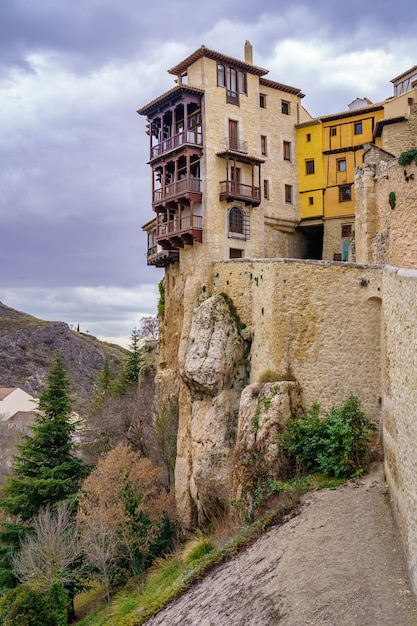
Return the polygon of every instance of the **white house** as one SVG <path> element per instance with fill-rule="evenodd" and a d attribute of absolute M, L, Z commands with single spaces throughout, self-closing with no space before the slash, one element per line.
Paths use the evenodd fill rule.
<path fill-rule="evenodd" d="M 4 422 L 8 421 L 12 422 L 21 421 L 24 414 L 26 418 L 22 421 L 31 421 L 34 417 L 34 413 L 38 407 L 38 400 L 34 398 L 29 394 L 19 388 L 12 388 L 0 387 L 0 422 Z M 17 414 L 20 414 L 20 419 L 17 420 Z M 30 416 L 26 414 L 31 414 Z"/>

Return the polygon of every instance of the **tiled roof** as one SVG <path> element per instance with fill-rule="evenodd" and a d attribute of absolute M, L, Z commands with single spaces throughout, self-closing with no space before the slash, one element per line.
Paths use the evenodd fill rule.
<path fill-rule="evenodd" d="M 12 388 L 0 387 L 0 400 L 2 400 L 12 393 L 12 392 L 16 390 L 16 388 Z"/>
<path fill-rule="evenodd" d="M 253 65 L 232 57 L 231 57 L 210 49 L 203 45 L 185 59 L 175 66 L 167 71 L 169 73 L 178 76 L 184 74 L 189 66 L 197 60 L 203 57 L 205 57 L 230 65 L 247 72 L 261 76 L 266 74 L 270 71 Z"/>
<path fill-rule="evenodd" d="M 297 128 L 305 127 L 319 123 L 340 119 L 357 116 L 381 110 L 385 107 L 383 103 L 378 103 L 371 106 L 363 107 L 338 113 L 332 114 L 327 115 L 315 118 L 309 121 L 296 125 Z"/>
<path fill-rule="evenodd" d="M 266 86 L 275 89 L 288 93 L 296 95 L 302 98 L 306 95 L 300 91 L 302 90 L 297 88 L 267 79 L 260 77 L 260 85 Z"/>
<path fill-rule="evenodd" d="M 139 109 L 137 113 L 141 115 L 147 115 L 155 106 L 155 105 L 163 103 L 165 101 L 170 99 L 170 97 L 177 93 L 184 92 L 188 92 L 200 94 L 204 94 L 204 89 L 184 84 L 180 84 L 175 86 Z"/>

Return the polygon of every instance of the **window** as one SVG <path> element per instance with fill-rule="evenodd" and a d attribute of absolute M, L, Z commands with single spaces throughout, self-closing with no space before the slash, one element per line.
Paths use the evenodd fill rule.
<path fill-rule="evenodd" d="M 267 154 L 267 137 L 263 135 L 261 135 L 261 151 L 262 155 L 266 156 Z"/>
<path fill-rule="evenodd" d="M 350 224 L 346 224 L 341 226 L 341 237 L 343 238 L 347 238 L 351 237 L 352 233 L 352 225 Z"/>
<path fill-rule="evenodd" d="M 306 135 L 306 140 L 307 142 L 311 142 L 311 135 L 312 134 L 308 133 Z"/>
<path fill-rule="evenodd" d="M 339 187 L 339 202 L 349 201 L 352 199 L 351 196 L 351 186 L 350 184 L 348 185 L 343 185 Z"/>
<path fill-rule="evenodd" d="M 229 67 L 218 63 L 217 68 L 217 85 L 226 88 L 226 102 L 239 106 L 239 93 L 247 94 L 247 76 L 245 72 L 236 70 L 235 68 Z"/>
<path fill-rule="evenodd" d="M 287 141 L 284 141 L 283 144 L 283 156 L 284 160 L 289 161 L 291 161 L 291 143 Z"/>
<path fill-rule="evenodd" d="M 229 250 L 229 258 L 232 259 L 243 258 L 243 250 L 239 249 L 231 248 Z"/>
<path fill-rule="evenodd" d="M 306 173 L 307 175 L 314 174 L 315 170 L 314 163 L 314 159 L 310 159 L 312 160 L 306 160 Z"/>
<path fill-rule="evenodd" d="M 340 172 L 346 172 L 346 159 L 341 159 L 337 160 L 337 171 Z"/>
<path fill-rule="evenodd" d="M 290 115 L 290 102 L 282 100 L 281 103 L 281 113 L 286 115 Z"/>
<path fill-rule="evenodd" d="M 231 232 L 243 234 L 244 213 L 242 209 L 238 207 L 232 207 L 229 212 L 229 232 Z"/>
<path fill-rule="evenodd" d="M 225 69 L 224 65 L 218 64 L 217 69 L 217 85 L 223 87 L 227 86 L 226 85 L 225 80 Z"/>
<path fill-rule="evenodd" d="M 290 185 L 285 185 L 285 202 L 291 204 L 292 204 L 292 186 Z"/>
<path fill-rule="evenodd" d="M 246 73 L 239 71 L 238 74 L 238 90 L 240 93 L 247 94 L 247 86 Z"/>
<path fill-rule="evenodd" d="M 308 196 L 308 201 L 310 206 L 314 204 L 314 197 L 310 196 L 309 198 Z"/>
<path fill-rule="evenodd" d="M 244 209 L 238 206 L 234 206 L 228 210 L 228 237 L 246 240 L 250 239 L 249 238 L 249 216 Z"/>
<path fill-rule="evenodd" d="M 331 138 L 332 136 L 336 136 L 337 134 L 337 128 L 335 127 L 331 127 L 330 130 L 330 134 Z"/>
<path fill-rule="evenodd" d="M 260 99 L 259 101 L 261 109 L 262 108 L 267 108 L 266 97 L 266 95 L 261 93 L 259 97 Z"/>
<path fill-rule="evenodd" d="M 269 180 L 265 179 L 264 179 L 263 183 L 264 197 L 265 199 L 269 199 Z"/>
<path fill-rule="evenodd" d="M 238 136 L 239 138 L 238 125 L 238 121 L 230 119 L 229 119 L 228 123 L 229 129 L 229 142 L 228 146 L 230 150 L 239 150 L 239 141 Z"/>
<path fill-rule="evenodd" d="M 363 130 L 362 129 L 362 122 L 358 122 L 354 124 L 354 134 L 357 135 L 362 134 Z"/>

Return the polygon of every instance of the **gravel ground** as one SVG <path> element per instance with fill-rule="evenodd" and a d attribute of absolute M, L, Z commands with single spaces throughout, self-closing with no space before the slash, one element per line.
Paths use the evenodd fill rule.
<path fill-rule="evenodd" d="M 308 495 L 303 501 L 299 514 L 280 526 L 273 528 L 242 553 L 214 570 L 163 611 L 147 622 L 148 626 L 307 626 L 417 626 L 417 603 L 410 587 L 399 538 L 391 515 L 386 486 L 383 479 L 382 469 L 379 465 L 369 474 L 357 482 L 345 485 L 335 490 L 325 490 Z"/>

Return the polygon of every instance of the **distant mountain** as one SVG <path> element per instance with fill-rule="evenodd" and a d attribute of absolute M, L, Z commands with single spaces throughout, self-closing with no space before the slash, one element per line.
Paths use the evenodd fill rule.
<path fill-rule="evenodd" d="M 97 377 L 102 370 L 106 357 L 113 372 L 118 373 L 126 351 L 120 346 L 103 342 L 92 336 L 71 330 L 66 323 L 45 321 L 8 307 L 0 302 L 0 387 L 19 387 L 34 396 L 38 396 L 42 388 L 54 354 L 58 351 L 62 354 L 72 385 L 71 394 L 75 402 L 75 408 L 81 406 L 85 400 L 91 397 Z"/>

